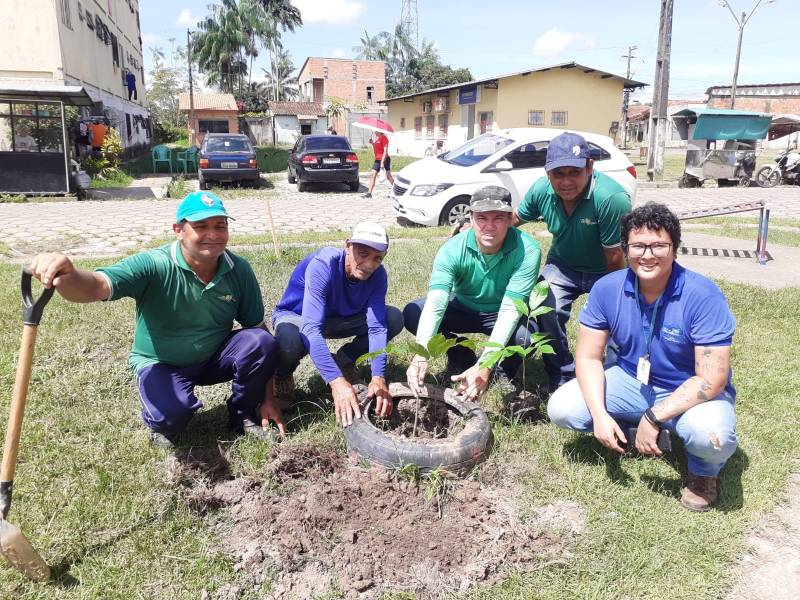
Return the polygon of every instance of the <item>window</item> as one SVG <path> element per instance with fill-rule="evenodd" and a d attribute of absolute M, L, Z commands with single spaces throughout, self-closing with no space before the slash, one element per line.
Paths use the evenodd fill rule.
<path fill-rule="evenodd" d="M 440 96 L 436 98 L 435 105 L 435 112 L 447 112 L 449 109 L 449 96 Z"/>
<path fill-rule="evenodd" d="M 0 151 L 15 152 L 63 152 L 63 136 L 61 120 L 61 106 L 57 103 L 33 102 L 0 102 Z"/>
<path fill-rule="evenodd" d="M 514 169 L 542 168 L 545 164 L 548 144 L 548 142 L 536 142 L 523 145 L 508 153 L 504 158 L 512 163 Z"/>
<path fill-rule="evenodd" d="M 448 114 L 443 114 L 438 116 L 438 131 L 439 137 L 447 137 L 448 125 Z"/>
<path fill-rule="evenodd" d="M 528 110 L 528 124 L 532 126 L 543 126 L 545 123 L 545 110 Z"/>
<path fill-rule="evenodd" d="M 401 117 L 400 120 L 400 129 L 403 130 L 405 129 L 406 121 L 405 117 Z"/>
<path fill-rule="evenodd" d="M 301 132 L 300 130 L 301 135 L 310 135 L 311 133 L 311 124 L 301 124 L 300 127 Z"/>
<path fill-rule="evenodd" d="M 415 139 L 421 139 L 422 137 L 422 117 L 415 117 L 414 119 Z"/>
<path fill-rule="evenodd" d="M 324 138 L 310 138 L 306 140 L 306 150 L 313 151 L 333 149 L 334 150 L 351 150 L 351 147 L 348 141 L 345 137 L 326 137 Z"/>
<path fill-rule="evenodd" d="M 493 121 L 493 111 L 479 112 L 479 117 L 480 133 L 485 133 L 492 129 Z"/>
<path fill-rule="evenodd" d="M 432 112 L 432 102 L 429 100 L 425 100 L 422 104 L 422 112 L 426 114 Z"/>
<path fill-rule="evenodd" d="M 72 29 L 71 18 L 70 0 L 61 0 L 61 16 L 63 24 L 70 29 Z"/>
<path fill-rule="evenodd" d="M 430 115 L 426 117 L 426 138 L 434 138 L 435 119 L 434 115 Z"/>
<path fill-rule="evenodd" d="M 591 158 L 595 161 L 609 160 L 611 157 L 610 153 L 601 147 L 591 142 L 587 142 Z"/>
<path fill-rule="evenodd" d="M 132 130 L 131 115 L 127 113 L 125 114 L 126 120 L 126 125 L 127 137 L 129 141 L 132 137 Z"/>
<path fill-rule="evenodd" d="M 567 117 L 568 115 L 567 111 L 552 111 L 551 116 L 551 125 L 556 126 L 566 126 L 568 121 Z"/>
<path fill-rule="evenodd" d="M 229 125 L 227 120 L 199 120 L 199 131 L 205 133 L 229 133 Z"/>
<path fill-rule="evenodd" d="M 373 101 L 374 87 L 372 86 L 367 86 L 366 89 L 367 103 L 372 103 Z"/>

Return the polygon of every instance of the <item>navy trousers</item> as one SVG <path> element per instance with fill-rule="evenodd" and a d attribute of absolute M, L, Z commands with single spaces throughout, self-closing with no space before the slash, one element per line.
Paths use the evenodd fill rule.
<path fill-rule="evenodd" d="M 203 405 L 194 393 L 195 386 L 212 385 L 230 381 L 232 394 L 227 402 L 231 423 L 237 427 L 244 417 L 258 423 L 258 408 L 264 397 L 266 383 L 274 374 L 277 358 L 275 339 L 271 334 L 261 328 L 245 328 L 231 333 L 207 362 L 181 367 L 159 363 L 142 368 L 138 374 L 138 386 L 142 409 L 142 418 L 149 428 L 160 433 L 173 434 L 183 431 L 192 417 Z"/>

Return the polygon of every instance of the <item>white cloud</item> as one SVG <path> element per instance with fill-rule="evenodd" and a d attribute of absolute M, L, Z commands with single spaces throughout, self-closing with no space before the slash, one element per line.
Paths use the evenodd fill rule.
<path fill-rule="evenodd" d="M 593 37 L 582 33 L 561 31 L 557 28 L 553 28 L 548 31 L 538 38 L 534 44 L 533 51 L 535 55 L 543 57 L 555 57 L 570 49 L 589 49 L 595 47 L 595 42 Z"/>
<path fill-rule="evenodd" d="M 145 48 L 156 47 L 160 44 L 160 39 L 158 35 L 154 34 L 146 33 L 142 33 L 142 44 Z"/>
<path fill-rule="evenodd" d="M 332 53 L 332 57 L 337 58 L 344 58 L 348 55 L 347 54 L 344 49 L 338 47 L 334 49 Z"/>
<path fill-rule="evenodd" d="M 298 8 L 301 13 L 304 24 L 316 23 L 343 24 L 354 22 L 366 9 L 366 5 L 362 2 L 358 0 L 292 0 L 293 5 Z"/>
<path fill-rule="evenodd" d="M 180 13 L 177 20 L 176 24 L 179 26 L 189 28 L 195 27 L 200 18 L 192 14 L 191 8 L 184 8 Z"/>

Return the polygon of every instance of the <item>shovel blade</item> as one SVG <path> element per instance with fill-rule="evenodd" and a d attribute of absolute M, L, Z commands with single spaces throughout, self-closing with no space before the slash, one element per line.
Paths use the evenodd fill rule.
<path fill-rule="evenodd" d="M 50 569 L 39 554 L 32 547 L 19 528 L 13 525 L 4 519 L 0 519 L 0 550 L 5 558 L 12 566 L 20 571 L 33 581 L 44 581 L 50 578 Z"/>

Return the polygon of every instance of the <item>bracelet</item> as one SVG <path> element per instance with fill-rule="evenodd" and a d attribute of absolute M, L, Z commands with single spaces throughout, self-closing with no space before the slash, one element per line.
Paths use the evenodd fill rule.
<path fill-rule="evenodd" d="M 664 423 L 656 417 L 653 412 L 652 408 L 648 408 L 644 413 L 645 419 L 652 425 L 660 429 L 663 427 Z"/>

